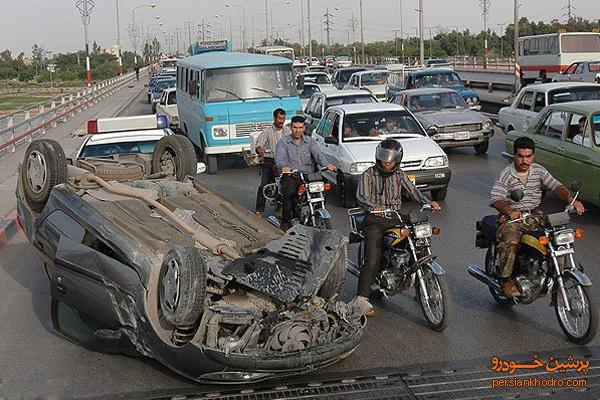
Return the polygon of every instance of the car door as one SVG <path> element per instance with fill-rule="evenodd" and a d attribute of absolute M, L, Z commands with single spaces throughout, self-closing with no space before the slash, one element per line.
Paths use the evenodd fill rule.
<path fill-rule="evenodd" d="M 311 121 L 311 129 L 314 130 L 319 124 L 323 116 L 323 107 L 325 100 L 325 96 L 322 94 L 316 96 L 313 104 L 310 111 Z"/>
<path fill-rule="evenodd" d="M 325 143 L 325 137 L 331 136 L 331 133 L 333 129 L 333 125 L 335 118 L 335 111 L 327 111 L 321 120 L 314 134 L 312 135 L 318 145 L 320 150 L 326 157 L 328 162 L 331 162 L 331 157 L 330 150 L 327 143 Z"/>
<path fill-rule="evenodd" d="M 526 130 L 537 115 L 533 110 L 534 90 L 525 90 L 516 105 L 516 107 L 513 113 L 515 115 L 514 122 L 514 126 L 515 130 Z"/>
<path fill-rule="evenodd" d="M 536 152 L 535 157 L 536 161 L 548 169 L 554 177 L 560 180 L 564 179 L 566 172 L 564 155 L 566 151 L 563 136 L 568 125 L 568 113 L 558 110 L 550 110 L 545 116 L 543 120 L 538 127 L 534 139 L 536 146 Z"/>
<path fill-rule="evenodd" d="M 557 76 L 557 80 L 560 81 L 567 81 L 574 80 L 573 75 L 575 71 L 580 63 L 576 62 L 574 62 L 561 74 Z"/>
<path fill-rule="evenodd" d="M 341 114 L 337 112 L 328 114 L 328 120 L 331 124 L 331 128 L 323 132 L 325 145 L 324 146 L 324 153 L 328 162 L 339 168 L 341 164 L 341 160 L 343 156 L 341 144 L 340 140 L 341 136 L 341 125 L 342 118 Z M 326 173 L 328 178 L 331 182 L 336 182 L 335 175 L 331 173 Z"/>

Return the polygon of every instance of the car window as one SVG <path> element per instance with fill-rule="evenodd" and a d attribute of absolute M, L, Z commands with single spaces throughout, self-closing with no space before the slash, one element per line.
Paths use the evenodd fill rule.
<path fill-rule="evenodd" d="M 317 134 L 318 134 L 325 137 L 330 136 L 333 128 L 333 124 L 335 117 L 335 113 L 331 112 L 332 113 L 327 113 L 321 122 L 318 129 L 317 130 Z"/>
<path fill-rule="evenodd" d="M 600 72 L 600 62 L 592 62 L 588 64 L 588 68 L 589 72 L 596 72 L 596 73 Z"/>
<path fill-rule="evenodd" d="M 56 210 L 49 215 L 44 221 L 45 226 L 49 225 L 53 227 L 52 228 L 57 230 L 65 236 L 70 239 L 76 242 L 80 243 L 85 235 L 85 228 L 78 223 L 72 218 L 64 212 L 60 210 Z"/>
<path fill-rule="evenodd" d="M 562 134 L 565 124 L 566 113 L 559 111 L 554 111 L 549 114 L 546 118 L 538 133 L 542 135 L 561 140 Z"/>
<path fill-rule="evenodd" d="M 314 117 L 321 118 L 322 116 L 322 112 L 323 100 L 322 96 L 319 96 L 316 101 L 313 107 L 313 111 L 312 116 Z"/>
<path fill-rule="evenodd" d="M 331 132 L 331 136 L 335 137 L 339 142 L 339 135 L 340 117 L 337 113 L 333 115 L 335 116 L 333 123 L 333 127 Z"/>
<path fill-rule="evenodd" d="M 532 110 L 533 92 L 531 91 L 526 91 L 521 98 L 517 106 L 517 108 L 527 110 Z"/>
<path fill-rule="evenodd" d="M 319 87 L 315 85 L 305 85 L 302 91 L 299 95 L 300 98 L 305 99 L 309 98 L 311 97 L 313 93 L 318 92 L 320 91 Z"/>
<path fill-rule="evenodd" d="M 578 65 L 578 63 L 573 63 L 575 64 L 570 65 L 565 71 L 566 74 L 573 74 Z"/>
<path fill-rule="evenodd" d="M 467 109 L 468 106 L 459 94 L 455 92 L 448 92 L 444 93 L 435 93 L 416 95 L 410 96 L 409 109 L 414 112 L 423 111 L 439 111 L 443 109 Z"/>
<path fill-rule="evenodd" d="M 548 104 L 562 103 L 567 102 L 591 100 L 600 100 L 600 85 L 592 84 L 589 86 L 580 86 L 568 88 L 556 89 L 549 92 L 548 100 Z"/>
<path fill-rule="evenodd" d="M 106 157 L 118 154 L 152 154 L 156 146 L 157 140 L 151 141 L 140 141 L 116 143 L 92 145 L 88 145 L 83 148 L 82 153 L 79 157 L 81 158 L 96 157 Z"/>
<path fill-rule="evenodd" d="M 575 70 L 574 74 L 579 74 L 583 73 L 583 67 L 584 67 L 583 63 L 580 63 Z"/>
<path fill-rule="evenodd" d="M 566 140 L 571 142 L 575 144 L 582 145 L 586 147 L 590 147 L 589 138 L 586 138 L 587 134 L 587 117 L 584 115 L 575 113 L 570 116 L 569 120 L 570 120 L 566 137 Z"/>
<path fill-rule="evenodd" d="M 600 114 L 597 114 L 592 116 L 592 136 L 594 140 L 596 146 L 600 146 Z"/>
<path fill-rule="evenodd" d="M 534 112 L 540 112 L 545 106 L 545 94 L 542 92 L 537 92 L 535 96 L 535 99 L 533 109 Z"/>
<path fill-rule="evenodd" d="M 350 141 L 361 140 L 366 140 L 383 136 L 399 136 L 413 134 L 424 135 L 422 128 L 411 114 L 406 111 L 381 111 L 379 112 L 372 112 L 346 115 L 343 127 L 344 140 Z"/>
<path fill-rule="evenodd" d="M 168 99 L 167 103 L 168 105 L 172 105 L 177 103 L 176 100 L 176 91 L 173 91 L 168 93 Z"/>

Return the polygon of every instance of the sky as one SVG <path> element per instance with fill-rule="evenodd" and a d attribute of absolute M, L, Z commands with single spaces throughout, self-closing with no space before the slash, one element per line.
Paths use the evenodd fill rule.
<path fill-rule="evenodd" d="M 211 39 L 229 38 L 229 15 L 233 24 L 232 34 L 235 48 L 240 45 L 242 31 L 246 32 L 246 42 L 251 45 L 252 38 L 257 42 L 265 37 L 265 0 L 95 0 L 95 5 L 90 19 L 89 32 L 90 43 L 96 42 L 103 47 L 115 45 L 117 36 L 116 2 L 119 1 L 121 41 L 122 49 L 132 50 L 127 26 L 131 23 L 132 8 L 153 2 L 157 4 L 156 8 L 143 7 L 135 9 L 135 18 L 138 25 L 144 22 L 144 30 L 158 36 L 166 49 L 169 43 L 175 49 L 177 33 L 181 49 L 189 42 L 189 25 L 193 40 L 201 33 L 201 23 L 210 24 Z M 30 55 L 32 45 L 36 43 L 55 53 L 72 51 L 83 48 L 83 25 L 74 0 L 0 0 L 0 7 L 4 15 L 0 22 L 0 51 L 5 49 Z M 414 36 L 418 22 L 418 0 L 363 0 L 363 16 L 366 41 L 388 40 L 400 35 L 400 13 L 402 9 L 402 34 Z M 483 30 L 483 21 L 480 0 L 423 0 L 424 18 L 427 39 L 430 32 L 456 29 Z M 311 36 L 318 41 L 327 41 L 322 22 L 329 6 L 331 42 L 345 43 L 352 38 L 351 19 L 354 12 L 356 41 L 360 41 L 359 0 L 311 0 Z M 273 36 L 300 42 L 300 0 L 271 0 L 267 0 L 269 12 L 273 10 Z M 565 20 L 567 0 L 521 0 L 520 14 L 536 21 Z M 513 16 L 513 0 L 490 0 L 488 27 L 499 32 L 501 24 L 511 23 Z M 597 6 L 597 0 L 571 0 L 574 15 L 593 20 L 600 19 L 600 10 Z M 225 7 L 230 1 L 232 5 L 244 6 L 246 15 L 245 31 L 242 6 Z"/>

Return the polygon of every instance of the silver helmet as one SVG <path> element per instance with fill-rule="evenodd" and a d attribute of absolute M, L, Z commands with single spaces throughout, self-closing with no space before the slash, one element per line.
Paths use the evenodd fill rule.
<path fill-rule="evenodd" d="M 385 175 L 391 174 L 396 172 L 399 167 L 403 157 L 403 149 L 401 144 L 397 140 L 391 139 L 385 139 L 378 144 L 375 155 L 377 168 Z M 390 170 L 385 170 L 382 165 L 381 162 L 391 162 L 395 163 L 394 167 Z"/>

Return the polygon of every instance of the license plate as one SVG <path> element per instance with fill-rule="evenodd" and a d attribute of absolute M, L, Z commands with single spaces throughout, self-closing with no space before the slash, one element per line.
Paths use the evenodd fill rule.
<path fill-rule="evenodd" d="M 408 179 L 414 184 L 416 184 L 416 175 L 408 175 Z"/>
<path fill-rule="evenodd" d="M 468 131 L 465 131 L 461 132 L 456 132 L 454 135 L 455 140 L 466 140 L 470 138 L 470 134 Z"/>

